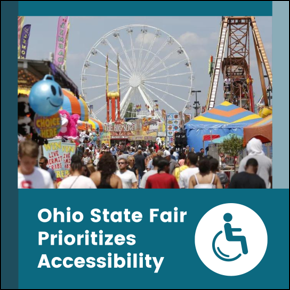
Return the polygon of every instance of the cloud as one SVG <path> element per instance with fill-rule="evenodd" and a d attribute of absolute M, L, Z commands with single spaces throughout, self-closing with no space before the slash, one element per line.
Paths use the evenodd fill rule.
<path fill-rule="evenodd" d="M 207 50 L 201 47 L 197 48 L 196 48 L 193 50 L 188 51 L 188 55 L 191 60 L 194 60 L 202 58 L 207 56 L 208 54 Z"/>
<path fill-rule="evenodd" d="M 206 38 L 201 37 L 197 34 L 193 32 L 187 32 L 183 34 L 179 37 L 179 42 L 183 45 L 204 45 L 208 43 L 208 39 Z"/>
<path fill-rule="evenodd" d="M 218 42 L 219 38 L 219 33 L 217 32 L 212 32 L 209 37 L 210 40 Z"/>
<path fill-rule="evenodd" d="M 143 40 L 143 35 L 144 37 L 144 45 L 149 44 L 154 40 L 155 36 L 155 34 L 151 33 L 147 33 L 144 35 L 141 33 L 140 33 L 135 40 L 135 41 L 137 44 L 141 44 Z"/>
<path fill-rule="evenodd" d="M 86 56 L 84 53 L 79 54 L 75 53 L 68 53 L 67 56 L 67 61 L 84 61 Z"/>

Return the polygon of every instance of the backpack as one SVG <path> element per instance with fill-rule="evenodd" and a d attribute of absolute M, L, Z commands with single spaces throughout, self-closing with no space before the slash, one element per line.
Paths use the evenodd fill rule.
<path fill-rule="evenodd" d="M 218 176 L 220 180 L 222 185 L 224 185 L 228 183 L 229 181 L 227 175 L 224 173 L 222 173 L 218 172 L 217 175 Z"/>

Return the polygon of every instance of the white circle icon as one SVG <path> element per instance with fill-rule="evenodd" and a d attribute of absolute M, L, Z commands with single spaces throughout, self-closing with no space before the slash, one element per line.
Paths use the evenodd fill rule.
<path fill-rule="evenodd" d="M 195 235 L 195 244 L 198 256 L 205 265 L 214 272 L 226 276 L 236 276 L 244 274 L 252 270 L 260 263 L 264 256 L 267 248 L 268 241 L 267 230 L 261 218 L 252 210 L 244 205 L 229 203 L 216 206 L 205 214 L 200 221 L 197 227 Z"/>

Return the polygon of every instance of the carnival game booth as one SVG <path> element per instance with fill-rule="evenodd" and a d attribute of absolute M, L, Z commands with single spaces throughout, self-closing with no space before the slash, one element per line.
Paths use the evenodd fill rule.
<path fill-rule="evenodd" d="M 29 89 L 37 82 L 43 79 L 45 75 L 52 75 L 57 83 L 63 88 L 67 88 L 79 99 L 79 94 L 77 85 L 59 68 L 49 61 L 43 60 L 18 59 L 18 88 L 25 89 Z"/>
<path fill-rule="evenodd" d="M 237 135 L 243 137 L 243 128 L 252 124 L 258 121 L 262 120 L 262 118 L 256 114 L 234 105 L 228 102 L 224 102 L 218 106 L 195 118 L 189 122 L 185 124 L 188 145 L 192 148 L 193 147 L 197 151 L 208 146 L 211 141 L 212 140 L 204 141 L 204 135 L 219 135 L 219 137 L 222 137 L 232 133 Z"/>
<path fill-rule="evenodd" d="M 101 134 L 103 131 L 104 130 L 102 122 L 101 122 L 98 120 L 94 118 L 90 117 L 88 121 L 88 122 L 92 127 L 92 131 L 97 132 L 95 133 Z"/>

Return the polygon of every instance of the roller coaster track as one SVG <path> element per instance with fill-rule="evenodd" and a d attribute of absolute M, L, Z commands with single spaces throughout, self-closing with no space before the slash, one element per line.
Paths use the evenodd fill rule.
<path fill-rule="evenodd" d="M 222 62 L 224 57 L 225 49 L 227 42 L 228 35 L 229 19 L 244 18 L 250 19 L 250 23 L 252 28 L 252 32 L 254 43 L 261 84 L 263 97 L 265 106 L 268 107 L 269 103 L 267 93 L 267 87 L 265 83 L 264 72 L 265 70 L 269 83 L 270 88 L 272 92 L 272 73 L 271 69 L 265 50 L 256 22 L 255 17 L 251 16 L 252 17 L 223 17 L 220 32 L 216 55 L 214 68 L 210 83 L 206 105 L 206 111 L 214 108 L 216 100 L 218 86 L 220 73 L 222 68 Z M 263 66 L 265 67 L 263 71 Z"/>
<path fill-rule="evenodd" d="M 214 70 L 211 79 L 211 83 L 209 89 L 206 107 L 207 111 L 208 110 L 212 109 L 215 105 L 215 103 L 217 91 L 219 80 L 220 73 L 222 60 L 224 56 L 225 46 L 226 43 L 227 29 L 228 24 L 227 23 L 228 17 L 225 17 L 222 22 L 217 50 L 215 61 Z"/>
<path fill-rule="evenodd" d="M 269 80 L 269 84 L 272 90 L 272 73 L 264 47 L 258 28 L 256 22 L 255 17 L 251 17 L 252 32 L 253 34 L 254 43 L 258 65 L 260 77 L 262 88 L 262 90 L 265 106 L 268 106 L 268 100 L 266 86 L 264 78 L 264 72 L 263 74 L 262 64 L 264 64 L 264 66 L 267 76 Z"/>

